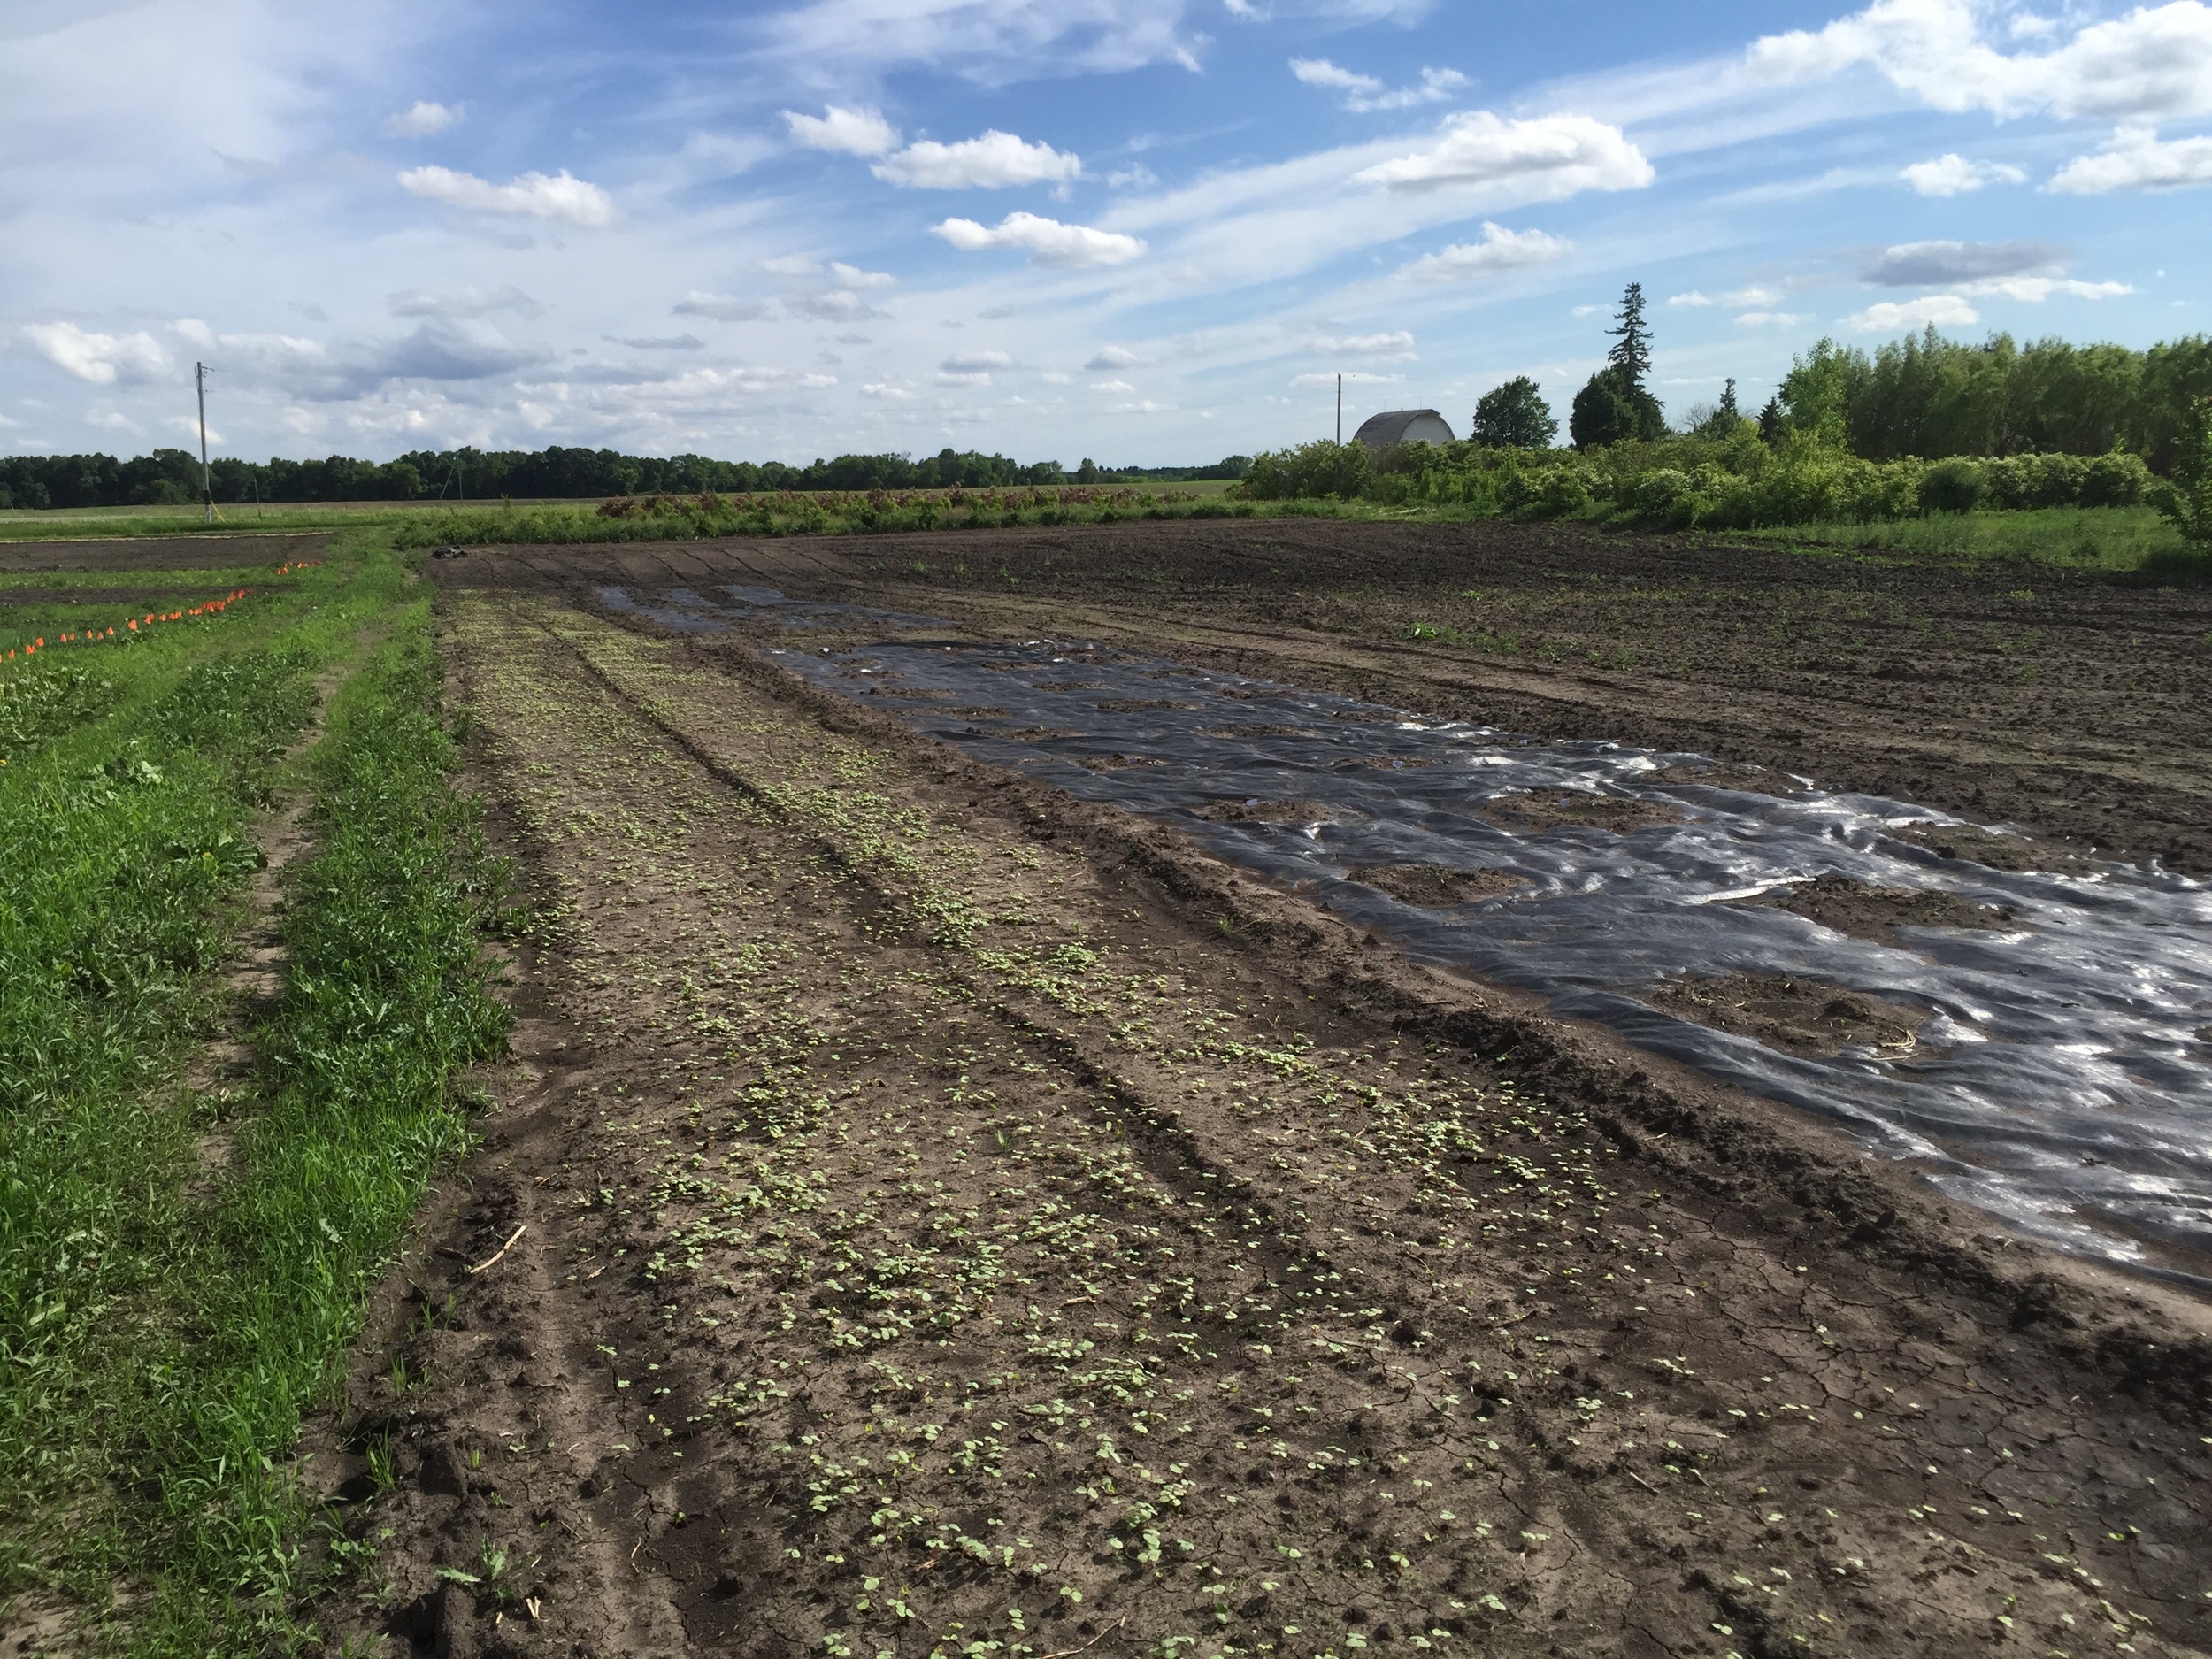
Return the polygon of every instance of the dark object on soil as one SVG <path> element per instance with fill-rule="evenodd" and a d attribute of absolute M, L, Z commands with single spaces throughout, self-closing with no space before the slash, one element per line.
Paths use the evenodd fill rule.
<path fill-rule="evenodd" d="M 1900 1052 L 1911 1050 L 1927 1013 L 1809 980 L 1763 975 L 1729 975 L 1716 979 L 1663 980 L 1647 997 L 1654 1006 L 1713 1028 L 1746 1035 L 1783 1052 L 1831 1057 L 1849 1046 L 1875 1045 Z"/>
<path fill-rule="evenodd" d="M 1198 810 L 1198 816 L 1209 821 L 1221 823 L 1251 822 L 1282 824 L 1303 824 L 1337 821 L 1349 815 L 1348 808 L 1310 799 L 1269 800 L 1251 797 L 1216 802 Z"/>
<path fill-rule="evenodd" d="M 1138 767 L 1163 765 L 1169 763 L 1157 757 L 1146 756 L 1133 757 L 1118 752 L 1109 757 L 1079 757 L 1075 764 L 1093 772 L 1110 772 Z"/>
<path fill-rule="evenodd" d="M 1832 873 L 1809 882 L 1774 890 L 1747 902 L 1784 910 L 1847 935 L 1884 944 L 1895 943 L 1894 930 L 1900 926 L 1994 930 L 2010 926 L 2017 913 L 2008 907 L 1980 905 L 1953 894 L 1933 890 L 1878 887 Z"/>
<path fill-rule="evenodd" d="M 1583 791 L 1513 794 L 1494 797 L 1480 809 L 1479 816 L 1504 829 L 1524 833 L 1568 826 L 1596 828 L 1615 833 L 1627 833 L 1641 828 L 1682 823 L 1686 814 L 1672 803 Z"/>
<path fill-rule="evenodd" d="M 2024 837 L 2001 834 L 1970 826 L 1929 823 L 1909 824 L 1887 829 L 1885 833 L 1895 839 L 1923 847 L 1944 859 L 1960 858 L 1993 869 L 2024 871 L 2055 868 L 2062 863 L 2080 862 L 2079 856 L 2036 844 Z"/>
<path fill-rule="evenodd" d="M 1437 908 L 1468 904 L 1517 890 L 1526 885 L 1526 878 L 1509 872 L 1488 868 L 1464 870 L 1423 864 L 1369 864 L 1351 867 L 1347 877 L 1408 903 Z"/>
<path fill-rule="evenodd" d="M 1801 793 L 1804 786 L 1793 775 L 1760 766 L 1716 762 L 1701 766 L 1687 764 L 1672 765 L 1647 775 L 1649 782 L 1664 785 L 1695 785 L 1724 789 L 1772 795 Z"/>
<path fill-rule="evenodd" d="M 467 557 L 465 549 L 460 547 L 452 545 L 442 545 L 433 549 L 432 557 L 436 559 L 455 559 Z"/>

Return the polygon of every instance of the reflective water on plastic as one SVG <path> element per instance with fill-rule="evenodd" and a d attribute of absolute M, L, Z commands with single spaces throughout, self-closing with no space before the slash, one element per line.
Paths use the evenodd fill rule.
<path fill-rule="evenodd" d="M 2165 872 L 2108 866 L 2017 873 L 1942 856 L 1892 832 L 1962 821 L 1906 802 L 1806 788 L 1772 795 L 1656 777 L 1700 758 L 1596 742 L 1538 743 L 1474 725 L 1421 720 L 1378 705 L 1070 641 L 993 645 L 908 641 L 775 653 L 805 677 L 984 758 L 1023 768 L 1081 797 L 1165 818 L 1218 855 L 1394 937 L 1412 956 L 1546 994 L 1558 1014 L 1601 1021 L 1647 1048 L 1837 1121 L 1880 1153 L 1917 1158 L 1934 1184 L 2068 1248 L 2154 1270 L 2139 1239 L 2212 1249 L 2212 1047 L 2196 1034 L 2212 1022 L 2212 887 Z M 1676 1017 L 1645 999 L 1662 978 L 1791 975 L 1932 1011 L 1913 1047 L 1849 1048 L 1834 1058 L 1806 1058 Z M 1827 873 L 1886 887 L 1931 888 L 2015 912 L 2002 929 L 1898 928 L 1894 948 L 1847 936 L 1782 910 L 1736 902 Z M 790 600 L 772 590 L 735 587 L 711 599 L 681 588 L 644 601 L 606 588 L 604 601 L 689 632 L 771 618 L 792 628 L 930 627 L 932 618 Z M 1444 908 L 1407 903 L 1347 875 L 1379 864 L 1511 872 L 1523 884 L 1507 895 Z M 1501 803 L 1586 803 L 1591 795 L 1653 803 L 1679 819 L 1617 833 L 1571 823 L 1501 828 Z M 1279 822 L 1201 816 L 1302 802 Z"/>

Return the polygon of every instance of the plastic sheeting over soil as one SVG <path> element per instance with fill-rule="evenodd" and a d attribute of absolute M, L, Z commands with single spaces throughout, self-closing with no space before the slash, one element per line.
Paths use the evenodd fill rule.
<path fill-rule="evenodd" d="M 1079 797 L 1170 819 L 1214 852 L 1390 936 L 1416 958 L 1545 994 L 1561 1016 L 1601 1021 L 1651 1051 L 1843 1124 L 1872 1150 L 1919 1161 L 1928 1180 L 2062 1247 L 2154 1271 L 2180 1272 L 2163 1246 L 2212 1249 L 2212 887 L 2163 872 L 2068 861 L 2040 870 L 2035 843 L 1895 799 L 1824 793 L 1803 780 L 1601 742 L 1542 743 L 1471 724 L 1427 722 L 1381 706 L 1070 641 L 986 645 L 940 640 L 773 649 L 774 658 L 818 683 L 984 758 L 1027 769 Z M 744 588 L 602 600 L 687 632 L 761 622 L 850 631 L 932 626 L 929 620 Z"/>

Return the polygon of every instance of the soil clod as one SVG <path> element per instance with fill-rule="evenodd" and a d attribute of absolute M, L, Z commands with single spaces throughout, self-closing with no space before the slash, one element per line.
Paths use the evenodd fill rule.
<path fill-rule="evenodd" d="M 1870 1046 L 1909 1052 L 1927 1012 L 1801 979 L 1755 974 L 1733 974 L 1710 979 L 1663 980 L 1647 999 L 1655 1006 L 1714 1028 L 1751 1037 L 1777 1050 L 1805 1056 L 1832 1056 L 1853 1046 Z"/>

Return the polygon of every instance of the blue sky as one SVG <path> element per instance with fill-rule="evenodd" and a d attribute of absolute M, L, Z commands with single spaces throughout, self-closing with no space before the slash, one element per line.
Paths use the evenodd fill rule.
<path fill-rule="evenodd" d="M 2212 227 L 2212 7 L 1878 0 L 1870 6 L 1325 0 L 830 0 L 786 4 L 479 5 L 465 0 L 4 0 L 0 19 L 0 443 L 21 451 L 135 450 L 188 438 L 194 361 L 211 365 L 211 419 L 223 451 L 253 457 L 565 443 L 752 459 L 972 446 L 1071 465 L 1196 462 L 1329 434 L 1335 375 L 1346 375 L 1346 428 L 1375 409 L 1434 405 L 1461 431 L 1479 395 L 1513 374 L 1535 375 L 1560 411 L 1603 353 L 1607 313 L 1632 279 L 1651 298 L 1656 389 L 1678 416 L 1735 379 L 1752 406 L 1822 334 L 1870 345 L 1930 321 L 1970 340 L 1996 330 L 2142 344 L 2207 328 Z"/>

